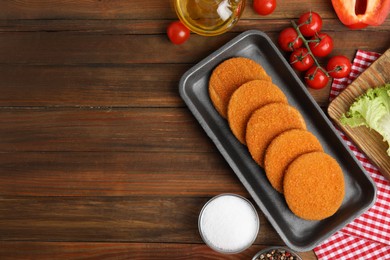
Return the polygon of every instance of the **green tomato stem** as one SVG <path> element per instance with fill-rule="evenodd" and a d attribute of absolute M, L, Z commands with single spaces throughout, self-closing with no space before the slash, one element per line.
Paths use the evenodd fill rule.
<path fill-rule="evenodd" d="M 294 22 L 296 21 L 291 21 L 293 27 L 296 31 L 298 35 L 298 39 L 299 37 L 303 42 L 304 45 L 308 51 L 308 54 L 311 55 L 317 67 L 323 71 L 327 77 L 331 77 L 330 76 L 326 70 L 321 66 L 316 58 L 312 52 L 310 48 L 308 43 L 310 42 L 317 41 L 315 40 L 306 40 L 305 38 L 300 31 L 299 26 Z"/>

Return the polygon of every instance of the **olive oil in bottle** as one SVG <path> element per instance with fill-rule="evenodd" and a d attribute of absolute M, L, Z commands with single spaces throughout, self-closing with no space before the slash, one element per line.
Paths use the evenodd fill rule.
<path fill-rule="evenodd" d="M 180 20 L 193 32 L 201 35 L 210 36 L 217 35 L 225 32 L 233 27 L 239 19 L 245 7 L 245 0 L 174 0 L 174 4 L 176 12 Z"/>

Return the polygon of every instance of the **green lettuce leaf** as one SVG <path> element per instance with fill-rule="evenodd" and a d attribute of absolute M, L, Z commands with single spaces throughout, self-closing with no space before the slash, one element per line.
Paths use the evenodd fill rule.
<path fill-rule="evenodd" d="M 368 89 L 366 93 L 357 98 L 346 113 L 342 115 L 341 119 L 341 123 L 353 127 L 360 126 L 364 125 L 365 126 L 376 131 L 383 136 L 383 140 L 390 145 L 390 83 L 380 87 Z M 390 147 L 387 151 L 387 153 L 390 157 Z"/>

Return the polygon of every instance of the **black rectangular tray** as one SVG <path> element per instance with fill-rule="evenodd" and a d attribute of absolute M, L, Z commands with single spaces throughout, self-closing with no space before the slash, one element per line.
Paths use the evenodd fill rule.
<path fill-rule="evenodd" d="M 244 186 L 288 247 L 297 251 L 309 251 L 364 212 L 375 203 L 376 195 L 376 186 L 349 149 L 342 140 L 331 123 L 317 104 L 280 52 L 265 33 L 254 30 L 250 30 L 241 34 L 204 59 L 193 67 L 182 76 L 179 86 L 180 95 L 196 118 L 217 147 Z M 230 130 L 227 121 L 218 114 L 212 104 L 208 94 L 208 82 L 212 71 L 220 63 L 229 58 L 238 56 L 250 58 L 262 65 L 272 80 L 286 95 L 289 103 L 300 111 L 304 118 L 308 129 L 320 140 L 325 152 L 337 160 L 343 170 L 345 182 L 345 197 L 339 210 L 332 216 L 321 221 L 308 221 L 295 216 L 289 209 L 282 194 L 273 189 L 267 179 L 264 170 L 253 161 L 246 147 L 238 142 Z"/>

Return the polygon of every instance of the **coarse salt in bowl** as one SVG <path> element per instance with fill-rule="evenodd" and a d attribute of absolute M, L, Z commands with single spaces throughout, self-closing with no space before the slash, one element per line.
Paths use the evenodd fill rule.
<path fill-rule="evenodd" d="M 235 194 L 226 193 L 214 197 L 207 202 L 203 207 L 200 213 L 198 224 L 200 234 L 203 240 L 209 247 L 218 252 L 228 254 L 238 253 L 246 249 L 252 245 L 256 238 L 259 230 L 260 223 L 258 215 L 256 210 L 250 201 L 243 197 Z"/>

